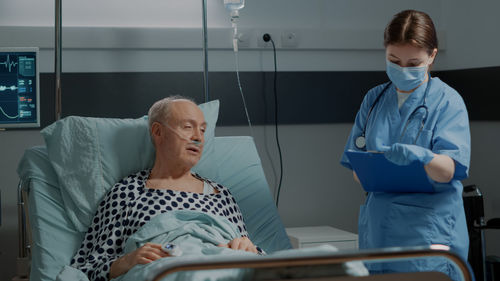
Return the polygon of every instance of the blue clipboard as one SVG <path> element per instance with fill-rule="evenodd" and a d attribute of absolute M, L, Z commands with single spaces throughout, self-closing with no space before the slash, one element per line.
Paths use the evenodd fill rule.
<path fill-rule="evenodd" d="M 364 189 L 368 192 L 387 192 L 410 193 L 430 193 L 435 192 L 433 185 L 426 173 L 422 164 L 416 161 L 406 166 L 400 166 L 393 163 L 386 159 L 383 153 L 379 152 L 367 152 L 349 150 L 345 152 Z"/>

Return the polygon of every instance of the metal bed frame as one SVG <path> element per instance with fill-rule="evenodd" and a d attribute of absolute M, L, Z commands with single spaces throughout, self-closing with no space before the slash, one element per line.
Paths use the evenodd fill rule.
<path fill-rule="evenodd" d="M 471 281 L 475 280 L 469 265 L 457 255 L 442 248 L 430 246 L 426 247 L 389 248 L 374 250 L 344 251 L 335 253 L 319 254 L 314 256 L 296 257 L 276 257 L 270 256 L 248 257 L 231 257 L 211 262 L 201 261 L 194 261 L 179 263 L 174 263 L 161 269 L 155 273 L 154 281 L 159 281 L 168 275 L 188 271 L 226 269 L 255 269 L 252 280 L 333 280 L 343 281 L 354 280 L 422 280 L 433 281 L 450 280 L 444 273 L 434 272 L 395 273 L 388 275 L 376 275 L 357 277 L 339 274 L 338 266 L 348 262 L 358 261 L 369 262 L 378 262 L 424 258 L 438 257 L 447 259 L 453 263 L 462 275 L 464 281 Z M 22 189 L 23 182 L 20 181 L 18 187 L 19 236 L 19 256 L 17 264 L 18 278 L 29 278 L 30 249 L 31 237 L 29 230 L 29 219 L 27 215 L 26 194 Z M 314 273 L 306 277 L 301 274 L 296 274 L 302 269 Z"/>
<path fill-rule="evenodd" d="M 203 262 L 195 261 L 173 264 L 156 272 L 154 281 L 159 281 L 167 275 L 179 272 L 198 270 L 231 269 L 240 268 L 255 269 L 257 278 L 252 280 L 267 280 L 294 279 L 293 274 L 300 268 L 309 268 L 314 267 L 320 276 L 313 276 L 314 280 L 327 277 L 320 274 L 331 274 L 333 270 L 328 270 L 328 267 L 354 261 L 372 261 L 376 262 L 421 258 L 438 257 L 445 258 L 453 262 L 462 274 L 464 281 L 471 281 L 475 280 L 468 264 L 455 254 L 446 250 L 429 246 L 431 247 L 390 248 L 375 250 L 345 251 L 331 254 L 321 254 L 313 256 L 299 257 L 274 257 L 270 256 L 258 257 L 228 257 L 227 259 L 210 262 Z M 22 189 L 23 182 L 21 180 L 18 186 L 19 238 L 19 256 L 17 262 L 18 278 L 29 278 L 31 236 L 29 230 L 29 219 L 27 215 L 26 194 Z M 408 276 L 399 275 L 395 274 L 393 280 L 422 280 L 423 276 L 419 275 L 414 277 Z M 426 276 L 427 281 L 438 280 L 446 280 L 441 276 Z M 372 280 L 379 280 L 376 274 Z M 275 272 L 280 272 L 277 276 Z"/>
<path fill-rule="evenodd" d="M 354 261 L 366 261 L 378 262 L 385 261 L 404 260 L 412 258 L 422 258 L 439 257 L 447 259 L 455 264 L 463 276 L 463 280 L 468 281 L 475 280 L 468 264 L 455 254 L 446 250 L 436 249 L 432 247 L 390 248 L 377 250 L 363 251 L 352 251 L 340 252 L 332 254 L 321 254 L 316 256 L 302 257 L 281 257 L 277 258 L 272 256 L 245 258 L 228 257 L 227 259 L 214 262 L 198 262 L 194 261 L 181 264 L 174 264 L 157 272 L 154 281 L 159 281 L 167 275 L 185 271 L 224 269 L 235 268 L 256 269 L 252 280 L 280 280 L 284 279 L 317 280 L 325 278 L 331 278 L 332 272 L 335 277 L 344 280 L 364 279 L 365 280 L 386 280 L 389 276 L 394 274 L 395 280 L 421 280 L 422 276 L 435 277 L 426 281 L 439 280 L 451 280 L 445 274 L 438 272 L 425 272 L 395 273 L 379 275 L 363 276 L 347 276 L 334 270 L 333 266 Z M 306 277 L 300 274 L 294 276 L 298 268 L 303 268 L 314 274 Z"/>
<path fill-rule="evenodd" d="M 29 230 L 29 221 L 27 207 L 25 204 L 27 194 L 22 189 L 22 182 L 20 179 L 18 186 L 17 198 L 18 218 L 18 257 L 16 261 L 17 276 L 16 277 L 21 279 L 29 277 L 30 266 L 31 244 L 31 234 Z"/>

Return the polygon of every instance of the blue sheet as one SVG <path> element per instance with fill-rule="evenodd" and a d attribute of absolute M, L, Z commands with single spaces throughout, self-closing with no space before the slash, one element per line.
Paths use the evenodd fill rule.
<path fill-rule="evenodd" d="M 160 244 L 172 243 L 180 247 L 183 253 L 181 257 L 166 257 L 147 264 L 135 266 L 125 274 L 112 280 L 120 281 L 152 280 L 162 269 L 175 264 L 181 264 L 195 259 L 199 261 L 212 261 L 230 256 L 238 257 L 254 257 L 258 254 L 215 246 L 222 243 L 226 243 L 235 238 L 239 237 L 239 231 L 226 218 L 201 212 L 185 210 L 179 210 L 157 215 L 142 227 L 127 240 L 124 248 L 126 253 L 130 253 L 148 242 Z M 177 272 L 166 276 L 163 280 L 168 281 L 190 280 L 194 281 L 199 280 L 207 281 L 214 280 L 243 280 L 251 276 L 252 269 L 219 269 L 213 270 Z M 275 253 L 276 256 L 304 255 L 315 253 L 336 252 L 335 248 L 326 246 L 313 249 L 289 250 Z M 84 274 L 75 269 L 67 267 L 59 275 L 58 280 L 87 280 Z M 363 275 L 367 272 L 360 263 L 351 263 L 346 266 L 347 271 L 354 275 Z"/>
<path fill-rule="evenodd" d="M 132 252 L 146 243 L 149 242 L 161 244 L 168 243 L 172 243 L 180 247 L 183 253 L 181 257 L 169 257 L 161 259 L 149 264 L 136 266 L 126 274 L 121 277 L 116 279 L 116 281 L 131 281 L 147 279 L 152 279 L 156 274 L 159 269 L 172 262 L 177 262 L 188 261 L 202 257 L 208 257 L 216 255 L 235 255 L 254 256 L 255 254 L 243 251 L 238 251 L 215 246 L 222 243 L 226 243 L 235 238 L 239 237 L 239 232 L 227 219 L 222 217 L 200 212 L 181 210 L 158 215 L 145 225 L 128 239 L 124 248 L 126 253 Z M 234 278 L 241 277 L 243 273 L 238 270 L 218 270 L 216 271 L 205 272 L 201 276 L 195 272 L 184 272 L 172 275 L 165 280 L 217 280 L 221 278 Z"/>
<path fill-rule="evenodd" d="M 164 213 L 156 216 L 142 227 L 127 240 L 124 248 L 125 254 L 132 252 L 143 245 L 148 242 L 160 244 L 168 243 L 172 243 L 180 247 L 183 253 L 181 257 L 168 257 L 157 260 L 148 264 L 134 266 L 129 272 L 113 280 L 122 281 L 150 280 L 157 274 L 158 270 L 173 262 L 189 261 L 195 259 L 205 258 L 216 255 L 232 255 L 255 256 L 256 254 L 242 251 L 238 251 L 215 246 L 222 243 L 226 243 L 235 238 L 239 237 L 239 231 L 226 218 L 196 211 L 181 210 Z M 239 278 L 245 273 L 240 270 L 220 270 L 216 271 L 205 272 L 201 274 L 194 272 L 184 272 L 170 276 L 165 280 L 220 280 L 220 278 Z M 62 273 L 67 280 L 77 278 L 83 278 L 80 273 L 72 269 L 66 268 Z"/>

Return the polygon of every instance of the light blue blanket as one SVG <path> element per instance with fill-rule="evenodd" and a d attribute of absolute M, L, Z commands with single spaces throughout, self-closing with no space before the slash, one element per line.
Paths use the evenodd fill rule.
<path fill-rule="evenodd" d="M 170 243 L 177 245 L 182 251 L 182 256 L 162 258 L 148 264 L 135 266 L 125 274 L 112 280 L 117 281 L 151 280 L 165 268 L 177 264 L 182 264 L 189 261 L 212 261 L 226 258 L 231 255 L 236 259 L 245 258 L 254 258 L 258 255 L 249 252 L 232 250 L 224 247 L 217 247 L 218 244 L 226 243 L 240 235 L 237 229 L 226 218 L 195 211 L 179 210 L 157 215 L 130 237 L 128 238 L 124 247 L 125 253 L 131 252 L 148 242 L 161 244 Z M 218 270 L 212 270 L 180 272 L 169 275 L 162 280 L 168 281 L 187 280 L 201 280 L 205 281 L 216 280 L 244 280 L 251 276 L 252 271 L 244 269 L 222 269 Z M 306 255 L 337 251 L 333 246 L 313 249 L 288 250 L 277 252 L 272 256 Z M 75 280 L 88 281 L 85 274 L 74 268 L 66 266 L 58 276 L 58 280 Z M 364 267 L 360 265 L 362 275 Z"/>
<path fill-rule="evenodd" d="M 163 268 L 169 264 L 195 260 L 211 260 L 209 256 L 220 255 L 256 256 L 256 254 L 242 251 L 237 251 L 222 247 L 217 247 L 218 244 L 224 244 L 235 238 L 240 237 L 239 231 L 226 218 L 195 211 L 180 210 L 164 213 L 156 216 L 128 238 L 124 247 L 125 254 L 131 252 L 148 242 L 160 244 L 171 243 L 179 246 L 182 251 L 182 257 L 166 257 L 144 265 L 136 265 L 124 275 L 112 280 L 124 281 L 151 280 Z M 206 272 L 183 272 L 169 276 L 166 280 L 221 280 L 229 278 L 236 281 L 245 274 L 244 270 L 222 270 Z M 88 281 L 87 277 L 80 271 L 67 265 L 58 276 L 58 280 L 83 280 Z"/>
<path fill-rule="evenodd" d="M 181 210 L 177 211 L 169 212 L 156 216 L 130 237 L 127 241 L 124 248 L 126 254 L 131 252 L 148 242 L 160 244 L 169 243 L 177 245 L 182 251 L 182 256 L 178 257 L 171 257 L 163 258 L 149 264 L 136 266 L 126 274 L 114 280 L 118 281 L 151 280 L 159 271 L 170 263 L 181 263 L 186 261 L 199 260 L 211 260 L 210 256 L 219 255 L 234 255 L 255 256 L 255 254 L 242 251 L 237 251 L 222 247 L 217 247 L 218 244 L 225 244 L 233 239 L 241 236 L 238 230 L 226 218 L 196 211 Z M 245 273 L 241 270 L 219 270 L 207 272 L 183 272 L 174 274 L 162 280 L 220 280 L 229 278 L 232 280 L 237 280 Z"/>

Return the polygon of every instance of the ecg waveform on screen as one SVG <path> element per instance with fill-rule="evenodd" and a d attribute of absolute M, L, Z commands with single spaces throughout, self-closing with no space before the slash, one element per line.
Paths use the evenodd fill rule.
<path fill-rule="evenodd" d="M 8 86 L 0 85 L 0 92 L 2 92 L 8 90 L 14 91 L 18 89 L 18 87 L 14 85 L 10 86 Z"/>
<path fill-rule="evenodd" d="M 0 65 L 2 65 L 2 64 L 7 68 L 9 69 L 9 72 L 11 72 L 11 68 L 16 66 L 18 63 L 19 62 L 10 61 L 10 55 L 7 55 L 7 60 L 3 62 L 0 62 Z"/>
<path fill-rule="evenodd" d="M 10 119 L 14 119 L 18 118 L 19 114 L 15 116 L 11 116 L 6 113 L 0 105 L 0 110 L 4 116 L 5 116 Z"/>

